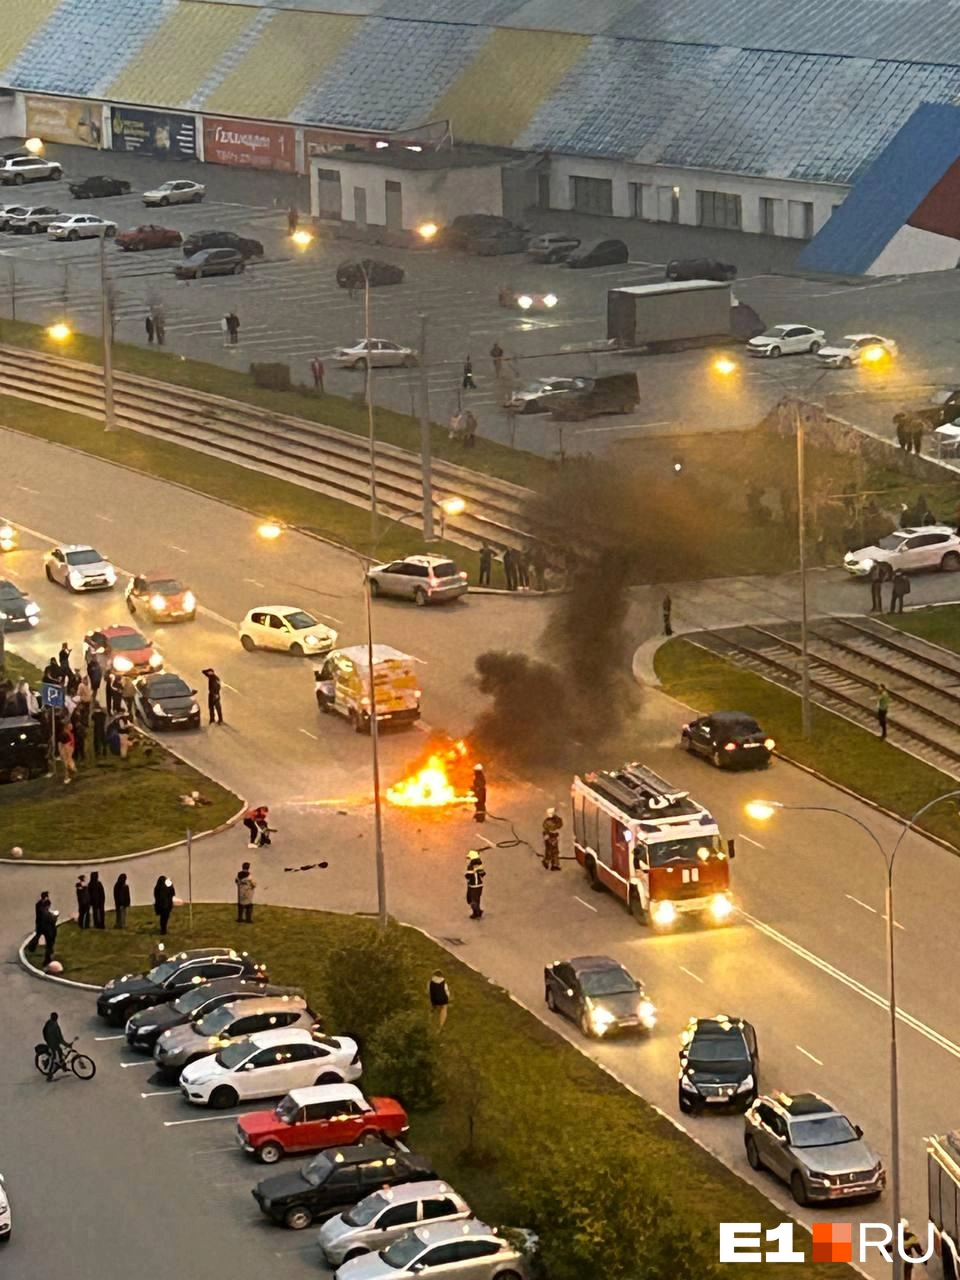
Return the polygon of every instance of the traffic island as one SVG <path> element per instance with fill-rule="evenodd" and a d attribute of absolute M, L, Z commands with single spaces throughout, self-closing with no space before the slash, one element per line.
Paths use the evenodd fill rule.
<path fill-rule="evenodd" d="M 232 943 L 266 965 L 271 981 L 302 988 L 310 1005 L 324 1016 L 326 1032 L 354 1035 L 362 1045 L 364 1093 L 398 1097 L 412 1114 L 408 1146 L 430 1157 L 438 1175 L 450 1181 L 485 1221 L 531 1227 L 540 1237 L 549 1280 L 583 1280 L 602 1258 L 604 1280 L 634 1280 L 637 1275 L 669 1275 L 677 1280 L 710 1280 L 718 1275 L 718 1222 L 753 1222 L 772 1229 L 788 1217 L 758 1190 L 719 1163 L 671 1121 L 625 1088 L 497 987 L 416 930 L 393 924 L 382 934 L 373 922 L 355 917 L 256 905 L 252 924 L 238 924 L 233 905 L 195 904 L 191 933 L 185 906 L 174 910 L 166 950 Z M 67 923 L 59 931 L 57 952 L 65 979 L 100 984 L 117 974 L 144 970 L 159 937 L 150 908 L 133 908 L 126 930 L 82 931 Z M 808 1264 L 766 1264 L 772 1280 L 854 1280 L 851 1268 Z M 437 968 L 445 975 L 452 997 L 443 1031 L 429 1022 L 428 981 Z M 803 1228 L 796 1227 L 796 1247 L 811 1253 Z M 743 1264 L 727 1264 L 723 1274 L 740 1275 Z M 250 1180 L 255 1182 L 259 1165 L 249 1164 Z"/>
<path fill-rule="evenodd" d="M 180 843 L 189 829 L 195 837 L 217 830 L 240 816 L 241 798 L 193 768 L 152 738 L 137 735 L 126 759 L 111 755 L 93 757 L 92 732 L 88 735 L 86 758 L 77 762 L 77 774 L 67 786 L 59 759 L 52 774 L 0 785 L 0 860 L 66 862 L 95 860 L 97 864 Z M 5 678 L 15 682 L 26 679 L 34 689 L 40 688 L 40 671 L 8 651 L 5 662 Z"/>

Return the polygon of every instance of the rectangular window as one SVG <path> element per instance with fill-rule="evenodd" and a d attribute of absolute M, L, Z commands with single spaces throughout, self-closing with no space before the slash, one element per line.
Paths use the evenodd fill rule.
<path fill-rule="evenodd" d="M 645 216 L 644 205 L 646 192 L 651 190 L 650 185 L 631 181 L 628 185 L 628 193 L 630 209 L 630 216 L 642 220 Z"/>
<path fill-rule="evenodd" d="M 571 201 L 573 209 L 579 212 L 598 215 L 612 215 L 612 180 L 577 176 L 571 176 Z"/>
<path fill-rule="evenodd" d="M 740 229 L 742 224 L 741 207 L 741 196 L 722 192 L 697 190 L 697 224 L 703 226 L 730 229 Z"/>
<path fill-rule="evenodd" d="M 537 202 L 538 208 L 546 210 L 550 208 L 550 201 L 551 185 L 549 173 L 539 173 L 537 179 Z"/>
<path fill-rule="evenodd" d="M 334 219 L 339 220 L 342 216 L 342 207 L 340 174 L 338 170 L 317 169 L 318 214 L 320 218 Z"/>
<path fill-rule="evenodd" d="M 760 210 L 760 230 L 762 234 L 776 235 L 777 207 L 780 202 L 773 198 L 761 197 L 759 202 Z"/>
<path fill-rule="evenodd" d="M 813 203 L 801 201 L 788 201 L 788 235 L 792 238 L 808 240 L 813 236 Z"/>

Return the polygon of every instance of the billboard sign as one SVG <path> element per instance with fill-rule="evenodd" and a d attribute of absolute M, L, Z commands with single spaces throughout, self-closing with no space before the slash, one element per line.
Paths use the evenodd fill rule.
<path fill-rule="evenodd" d="M 197 158 L 196 120 L 192 116 L 128 107 L 111 106 L 112 150 L 189 159 Z"/>
<path fill-rule="evenodd" d="M 296 168 L 296 135 L 293 127 L 222 118 L 203 117 L 204 160 L 210 163 L 294 172 Z"/>
<path fill-rule="evenodd" d="M 102 145 L 103 104 L 64 98 L 26 94 L 25 99 L 26 125 L 25 132 L 27 137 L 39 137 L 45 142 L 50 142 L 98 148 Z"/>

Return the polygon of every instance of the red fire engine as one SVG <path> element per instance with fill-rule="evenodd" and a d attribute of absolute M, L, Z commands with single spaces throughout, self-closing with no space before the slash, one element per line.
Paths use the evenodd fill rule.
<path fill-rule="evenodd" d="M 955 1130 L 944 1136 L 929 1138 L 927 1148 L 928 1218 L 934 1229 L 935 1253 L 941 1258 L 944 1280 L 960 1280 L 960 1131 Z"/>
<path fill-rule="evenodd" d="M 655 773 L 635 762 L 613 772 L 598 772 L 575 778 L 571 788 L 576 856 L 595 889 L 606 888 L 622 899 L 639 921 L 664 929 L 675 923 L 681 914 L 698 913 L 720 924 L 732 914 L 729 861 L 734 857 L 734 842 L 722 840 L 715 818 L 684 791 L 677 791 Z"/>

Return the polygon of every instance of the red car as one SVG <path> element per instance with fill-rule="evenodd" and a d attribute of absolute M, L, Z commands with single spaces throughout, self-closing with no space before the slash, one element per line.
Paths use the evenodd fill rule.
<path fill-rule="evenodd" d="M 181 246 L 183 237 L 178 230 L 150 224 L 143 225 L 120 232 L 116 237 L 116 244 L 121 248 L 128 251 L 137 251 Z"/>
<path fill-rule="evenodd" d="M 392 1099 L 376 1097 L 367 1099 L 356 1086 L 341 1083 L 316 1086 L 295 1090 L 282 1099 L 273 1110 L 253 1111 L 239 1116 L 237 1122 L 237 1140 L 244 1150 L 264 1163 L 274 1163 L 286 1154 L 313 1151 L 335 1146 L 356 1145 L 370 1138 L 377 1140 L 394 1139 L 408 1129 L 408 1117 L 402 1106 Z"/>
<path fill-rule="evenodd" d="M 84 658 L 95 652 L 106 674 L 116 672 L 122 676 L 154 672 L 163 669 L 164 660 L 152 643 L 135 628 L 127 625 L 114 625 L 87 634 L 84 639 Z"/>

